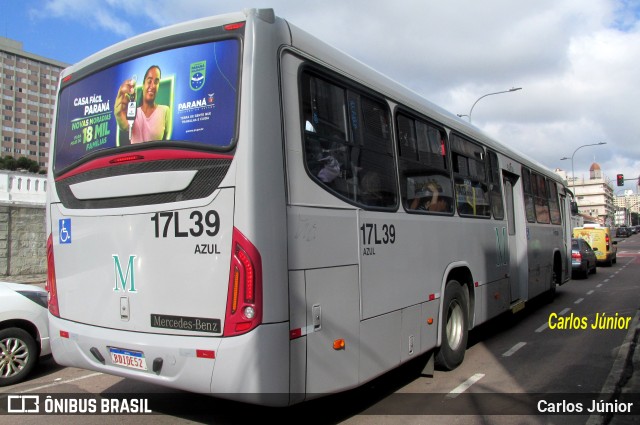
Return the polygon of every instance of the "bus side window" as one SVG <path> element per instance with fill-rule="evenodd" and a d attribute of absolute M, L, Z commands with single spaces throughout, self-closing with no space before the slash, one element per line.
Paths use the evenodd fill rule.
<path fill-rule="evenodd" d="M 558 194 L 556 184 L 553 180 L 548 180 L 548 184 L 549 190 L 548 192 L 549 196 L 549 204 L 551 220 L 551 224 L 562 224 L 562 217 L 558 198 Z"/>
<path fill-rule="evenodd" d="M 301 80 L 302 122 L 304 138 L 304 154 L 307 169 L 314 179 L 329 191 L 350 202 L 368 207 L 390 209 L 397 204 L 396 178 L 390 129 L 388 108 L 385 104 L 366 97 L 351 89 L 309 73 L 304 73 Z"/>
<path fill-rule="evenodd" d="M 535 211 L 537 223 L 550 224 L 550 211 L 548 201 L 546 180 L 543 176 L 533 173 L 532 174 L 532 180 L 534 192 Z"/>
<path fill-rule="evenodd" d="M 406 210 L 412 212 L 444 213 L 453 214 L 453 188 L 448 165 L 445 132 L 431 124 L 399 113 L 396 118 L 400 159 L 400 166 L 403 203 Z"/>
<path fill-rule="evenodd" d="M 531 174 L 529 169 L 523 167 L 522 171 L 523 185 L 523 191 L 525 203 L 525 207 L 527 219 L 528 222 L 532 223 L 536 223 L 535 209 L 533 193 L 532 188 L 532 181 Z"/>
<path fill-rule="evenodd" d="M 500 220 L 504 220 L 504 206 L 502 198 L 502 190 L 500 170 L 498 162 L 498 158 L 495 152 L 488 150 L 489 170 L 490 194 L 491 206 L 492 214 L 495 219 Z"/>
<path fill-rule="evenodd" d="M 350 101 L 351 106 L 358 105 L 360 113 L 352 117 L 352 125 L 356 140 L 361 146 L 360 156 L 351 156 L 359 175 L 358 186 L 358 202 L 366 206 L 386 208 L 395 207 L 397 203 L 396 176 L 393 155 L 392 143 L 389 120 L 389 112 L 386 105 L 364 96 L 355 95 Z"/>
<path fill-rule="evenodd" d="M 310 174 L 318 181 L 331 188 L 335 188 L 343 196 L 349 196 L 348 186 L 344 183 L 348 153 L 349 134 L 345 111 L 346 90 L 321 78 L 305 73 L 302 78 L 302 117 L 304 136 L 305 162 Z"/>
<path fill-rule="evenodd" d="M 484 151 L 481 146 L 475 144 L 453 133 L 451 137 L 454 179 L 455 183 L 457 209 L 459 214 L 463 215 L 487 218 L 491 216 L 490 205 L 490 199 L 487 181 Z"/>

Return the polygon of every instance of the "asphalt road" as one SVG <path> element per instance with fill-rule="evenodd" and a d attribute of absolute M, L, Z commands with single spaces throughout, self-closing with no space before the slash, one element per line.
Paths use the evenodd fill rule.
<path fill-rule="evenodd" d="M 606 382 L 611 382 L 612 367 L 629 332 L 625 325 L 620 329 L 592 329 L 595 318 L 607 317 L 622 318 L 618 323 L 634 325 L 640 304 L 638 293 L 640 269 L 640 234 L 618 241 L 618 263 L 610 267 L 598 267 L 596 274 L 584 279 L 573 280 L 559 288 L 552 304 L 537 300 L 528 303 L 526 309 L 514 315 L 510 313 L 472 330 L 464 363 L 452 372 L 436 371 L 433 377 L 421 376 L 424 358 L 413 361 L 357 389 L 287 408 L 263 408 L 211 398 L 79 369 L 60 367 L 51 359 L 40 364 L 30 380 L 14 386 L 0 388 L 0 399 L 4 394 L 45 396 L 66 393 L 73 397 L 112 398 L 122 395 L 129 400 L 146 397 L 153 414 L 131 415 L 46 415 L 0 416 L 1 423 L 40 424 L 121 424 L 242 423 L 289 418 L 306 423 L 381 424 L 385 423 L 482 424 L 597 424 L 603 422 L 599 415 L 544 415 L 537 412 L 539 399 L 549 399 L 541 406 L 546 409 L 556 400 L 565 399 L 588 403 L 607 394 Z"/>

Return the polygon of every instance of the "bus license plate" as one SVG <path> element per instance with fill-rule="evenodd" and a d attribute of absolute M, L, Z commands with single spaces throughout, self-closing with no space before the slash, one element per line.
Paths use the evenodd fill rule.
<path fill-rule="evenodd" d="M 122 349 L 118 348 L 111 347 L 109 348 L 112 361 L 113 364 L 116 365 L 139 370 L 147 371 L 146 359 L 145 361 L 144 353 L 136 351 Z"/>

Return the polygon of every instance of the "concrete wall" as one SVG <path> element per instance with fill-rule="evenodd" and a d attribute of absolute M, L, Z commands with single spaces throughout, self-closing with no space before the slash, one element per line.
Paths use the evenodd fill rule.
<path fill-rule="evenodd" d="M 25 172 L 0 170 L 0 201 L 11 203 L 20 203 L 39 204 L 44 205 L 46 200 L 47 182 L 47 176 Z"/>
<path fill-rule="evenodd" d="M 14 204 L 0 203 L 0 277 L 39 274 L 46 274 L 46 238 L 45 209 L 44 205 Z"/>

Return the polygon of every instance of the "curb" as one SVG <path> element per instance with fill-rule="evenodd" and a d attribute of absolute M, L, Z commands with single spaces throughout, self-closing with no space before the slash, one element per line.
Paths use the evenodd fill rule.
<path fill-rule="evenodd" d="M 640 365 L 640 350 L 635 350 L 640 334 L 640 311 L 639 309 L 633 319 L 632 323 L 623 343 L 620 347 L 616 359 L 608 376 L 600 392 L 601 398 L 606 401 L 612 402 L 623 393 L 628 392 L 638 392 L 640 389 L 640 375 L 634 376 L 634 365 Z M 591 415 L 585 425 L 610 425 L 631 423 L 626 420 L 632 416 L 615 416 L 611 413 Z M 638 421 L 636 416 L 632 421 Z"/>

